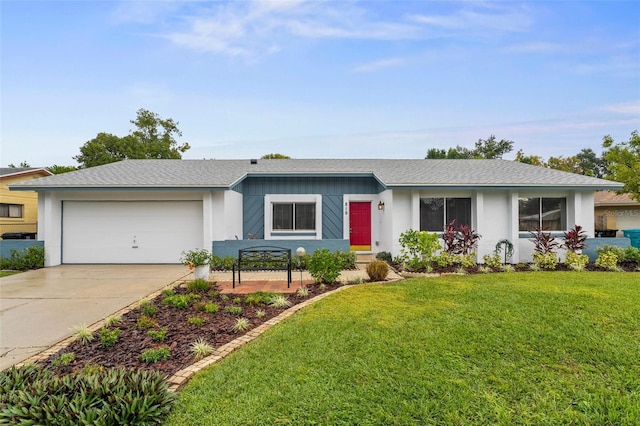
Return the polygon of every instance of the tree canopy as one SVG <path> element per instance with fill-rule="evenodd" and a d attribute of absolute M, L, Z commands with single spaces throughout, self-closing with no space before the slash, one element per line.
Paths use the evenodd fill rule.
<path fill-rule="evenodd" d="M 121 137 L 108 133 L 102 132 L 92 139 L 86 142 L 80 149 L 80 155 L 72 157 L 80 164 L 80 168 L 86 168 L 114 162 L 126 159 L 181 159 L 184 152 L 190 148 L 189 143 L 178 144 L 176 138 L 183 136 L 178 127 L 178 123 L 171 119 L 163 119 L 157 114 L 145 109 L 139 109 L 135 120 L 129 121 L 136 126 L 128 135 Z"/>
<path fill-rule="evenodd" d="M 277 153 L 269 153 L 271 154 L 266 154 L 261 157 L 261 159 L 291 159 L 291 157 L 283 154 Z"/>
<path fill-rule="evenodd" d="M 608 149 L 604 156 L 608 164 L 608 171 L 607 178 L 623 183 L 624 187 L 621 192 L 629 193 L 635 200 L 640 202 L 640 134 L 635 130 L 628 141 L 620 142 L 616 143 L 612 137 L 608 135 L 603 138 L 603 147 Z"/>
<path fill-rule="evenodd" d="M 430 148 L 427 152 L 425 159 L 499 159 L 505 154 L 512 151 L 514 143 L 513 141 L 503 139 L 497 142 L 495 135 L 491 135 L 487 140 L 479 139 L 475 144 L 474 150 L 457 145 L 455 148 L 444 149 Z"/>

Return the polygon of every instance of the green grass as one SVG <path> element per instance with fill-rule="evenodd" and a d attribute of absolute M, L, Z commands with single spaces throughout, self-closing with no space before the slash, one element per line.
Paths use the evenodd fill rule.
<path fill-rule="evenodd" d="M 0 278 L 12 275 L 19 273 L 18 271 L 0 271 Z"/>
<path fill-rule="evenodd" d="M 640 275 L 633 273 L 539 273 L 497 274 L 414 279 L 393 284 L 359 286 L 336 294 L 308 307 L 222 361 L 197 374 L 181 394 L 167 424 L 171 425 L 222 424 L 371 424 L 375 425 L 474 424 L 574 424 L 597 425 L 637 424 L 640 415 Z"/>

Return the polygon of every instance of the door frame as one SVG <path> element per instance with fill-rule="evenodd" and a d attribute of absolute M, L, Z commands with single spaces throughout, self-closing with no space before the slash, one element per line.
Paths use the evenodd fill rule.
<path fill-rule="evenodd" d="M 371 202 L 371 221 L 370 225 L 371 233 L 371 244 L 369 248 L 365 249 L 360 249 L 360 247 L 351 248 L 352 251 L 361 252 L 372 252 L 377 245 L 379 238 L 379 230 L 377 225 L 378 221 L 377 209 L 375 207 L 380 199 L 374 194 L 343 194 L 343 215 L 344 219 L 343 224 L 343 239 L 350 241 L 350 234 L 349 230 L 350 226 L 350 202 Z"/>

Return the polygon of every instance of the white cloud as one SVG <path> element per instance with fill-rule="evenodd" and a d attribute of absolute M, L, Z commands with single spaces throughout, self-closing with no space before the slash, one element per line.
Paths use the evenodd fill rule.
<path fill-rule="evenodd" d="M 630 115 L 634 116 L 640 120 L 640 100 L 635 100 L 637 101 L 607 105 L 602 108 L 603 110 L 614 113 L 624 115 Z"/>

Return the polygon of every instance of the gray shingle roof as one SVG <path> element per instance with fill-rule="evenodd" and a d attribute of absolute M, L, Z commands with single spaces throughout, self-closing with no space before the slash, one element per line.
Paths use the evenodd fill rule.
<path fill-rule="evenodd" d="M 497 187 L 502 188 L 551 187 L 597 189 L 618 189 L 623 186 L 619 183 L 506 160 L 472 160 L 366 159 L 284 159 L 269 160 L 259 159 L 256 164 L 251 164 L 250 160 L 128 160 L 33 180 L 10 186 L 14 189 L 38 189 L 149 188 L 183 189 L 188 188 L 229 188 L 248 176 L 339 176 L 357 175 L 374 176 L 387 188 L 410 187 Z"/>

